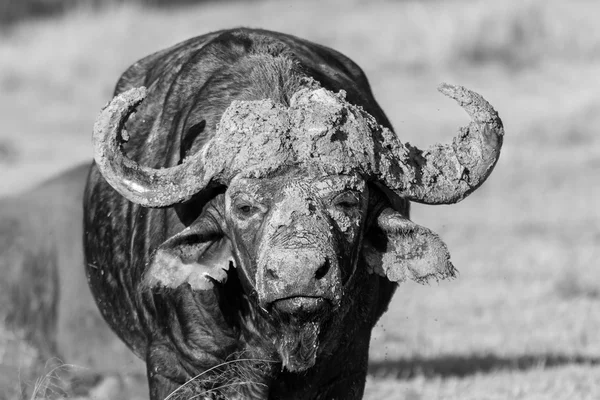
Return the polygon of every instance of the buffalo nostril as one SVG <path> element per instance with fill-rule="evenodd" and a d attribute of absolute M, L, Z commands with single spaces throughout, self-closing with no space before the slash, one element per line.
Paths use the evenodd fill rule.
<path fill-rule="evenodd" d="M 274 280 L 279 278 L 278 274 L 272 269 L 268 268 L 267 267 L 266 274 L 267 278 L 272 279 Z"/>
<path fill-rule="evenodd" d="M 315 273 L 315 278 L 318 280 L 322 279 L 328 272 L 330 268 L 330 262 L 327 260 L 319 267 Z"/>

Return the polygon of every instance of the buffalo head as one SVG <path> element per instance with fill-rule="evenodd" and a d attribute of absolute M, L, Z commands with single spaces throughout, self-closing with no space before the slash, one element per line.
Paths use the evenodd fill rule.
<path fill-rule="evenodd" d="M 493 108 L 479 95 L 461 87 L 442 85 L 440 90 L 463 106 L 474 120 L 448 145 L 437 145 L 425 151 L 400 142 L 392 131 L 382 126 L 362 108 L 347 102 L 343 92 L 334 93 L 307 78 L 286 105 L 272 100 L 233 101 L 222 115 L 216 134 L 198 151 L 178 165 L 169 168 L 155 169 L 140 165 L 128 157 L 121 148 L 125 121 L 145 96 L 145 88 L 133 89 L 116 97 L 102 112 L 94 130 L 95 160 L 104 178 L 126 199 L 146 207 L 164 207 L 186 202 L 208 188 L 220 186 L 225 189 L 205 205 L 197 220 L 157 248 L 144 277 L 146 287 L 164 286 L 174 288 L 186 283 L 196 291 L 209 290 L 225 281 L 233 266 L 243 288 L 259 311 L 281 333 L 275 344 L 284 366 L 291 371 L 302 371 L 314 365 L 321 344 L 331 340 L 331 326 L 344 319 L 350 308 L 361 300 L 353 296 L 367 275 L 376 274 L 397 283 L 408 278 L 420 281 L 450 277 L 455 274 L 446 246 L 433 232 L 412 222 L 398 205 L 409 200 L 430 204 L 448 204 L 461 200 L 481 185 L 491 172 L 498 158 L 503 136 L 502 124 Z"/>

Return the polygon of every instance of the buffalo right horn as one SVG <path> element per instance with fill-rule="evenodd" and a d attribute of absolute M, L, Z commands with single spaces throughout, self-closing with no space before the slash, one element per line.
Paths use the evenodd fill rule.
<path fill-rule="evenodd" d="M 443 94 L 457 101 L 473 120 L 468 126 L 461 128 L 459 135 L 455 137 L 452 144 L 436 145 L 424 151 L 406 144 L 397 157 L 398 165 L 403 171 L 403 176 L 390 177 L 393 182 L 389 187 L 399 195 L 410 200 L 426 204 L 451 204 L 462 200 L 479 187 L 491 173 L 499 157 L 504 135 L 503 124 L 496 111 L 482 96 L 461 86 L 443 84 L 437 89 Z"/>
<path fill-rule="evenodd" d="M 110 185 L 124 197 L 130 201 L 146 207 L 163 207 L 186 201 L 203 189 L 205 184 L 204 179 L 203 157 L 200 151 L 190 158 L 185 158 L 182 164 L 172 167 L 160 169 L 156 169 L 140 165 L 126 156 L 121 146 L 123 129 L 126 120 L 143 100 L 146 95 L 146 87 L 141 87 L 129 90 L 117 96 L 102 110 L 95 123 L 93 135 L 94 157 L 96 163 L 103 176 Z"/>

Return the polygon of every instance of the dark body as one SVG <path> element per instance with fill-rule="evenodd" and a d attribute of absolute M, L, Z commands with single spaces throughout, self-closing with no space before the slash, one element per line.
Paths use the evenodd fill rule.
<path fill-rule="evenodd" d="M 368 360 L 368 350 L 371 330 L 388 305 L 396 287 L 395 283 L 359 267 L 357 277 L 348 288 L 347 313 L 337 326 L 330 327 L 338 334 L 333 343 L 324 343 L 325 348 L 313 367 L 299 373 L 283 370 L 272 343 L 278 332 L 265 320 L 269 318 L 257 305 L 248 291 L 243 277 L 234 269 L 229 269 L 227 282 L 209 291 L 196 292 L 187 285 L 150 291 L 143 287 L 142 281 L 157 247 L 195 221 L 220 198 L 225 188 L 213 187 L 184 204 L 157 209 L 145 208 L 127 201 L 107 184 L 96 167 L 92 168 L 85 196 L 85 252 L 87 273 L 92 291 L 102 314 L 112 328 L 137 355 L 146 361 L 152 400 L 162 399 L 190 378 L 220 363 L 238 358 L 268 360 L 259 368 L 248 362 L 245 374 L 254 384 L 239 386 L 232 392 L 222 391 L 224 398 L 233 398 L 236 392 L 242 398 L 297 399 L 357 399 L 362 397 Z M 361 69 L 348 58 L 333 50 L 287 35 L 259 30 L 239 29 L 212 33 L 197 37 L 143 59 L 129 68 L 118 82 L 115 94 L 140 85 L 148 88 L 147 107 L 139 111 L 126 125 L 130 137 L 125 149 L 129 157 L 141 164 L 157 168 L 177 165 L 185 155 L 198 151 L 213 134 L 221 116 L 233 100 L 258 100 L 268 97 L 286 103 L 285 85 L 274 85 L 263 77 L 271 74 L 265 61 L 275 56 L 293 56 L 299 70 L 333 92 L 345 89 L 348 101 L 361 106 L 382 125 L 392 127 L 373 97 L 367 80 Z M 396 206 L 408 214 L 408 201 Z M 219 378 L 214 378 L 211 385 L 219 386 Z M 365 263 L 360 255 L 359 264 Z"/>

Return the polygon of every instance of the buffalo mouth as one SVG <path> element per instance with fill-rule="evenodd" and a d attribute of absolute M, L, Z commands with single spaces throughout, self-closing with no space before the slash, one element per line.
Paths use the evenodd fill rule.
<path fill-rule="evenodd" d="M 315 320 L 320 319 L 328 315 L 332 308 L 332 302 L 328 299 L 318 296 L 290 296 L 290 297 L 278 299 L 272 302 L 271 303 L 268 308 L 269 311 L 289 318 L 305 320 Z"/>

